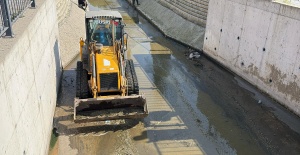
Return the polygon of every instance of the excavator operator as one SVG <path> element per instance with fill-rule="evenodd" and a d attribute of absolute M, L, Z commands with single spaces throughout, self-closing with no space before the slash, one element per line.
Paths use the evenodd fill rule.
<path fill-rule="evenodd" d="M 105 27 L 105 24 L 98 24 L 97 28 L 93 34 L 92 37 L 93 41 L 94 40 L 98 43 L 104 44 L 102 45 L 104 46 L 112 46 L 112 33 L 109 29 Z"/>

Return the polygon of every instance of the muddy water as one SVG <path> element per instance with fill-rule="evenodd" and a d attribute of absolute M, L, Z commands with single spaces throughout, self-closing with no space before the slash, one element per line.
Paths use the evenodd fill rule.
<path fill-rule="evenodd" d="M 129 46 L 128 57 L 133 59 L 140 86 L 140 91 L 146 95 L 150 113 L 148 117 L 142 120 L 127 120 L 109 121 L 84 124 L 74 124 L 72 120 L 73 107 L 73 99 L 75 95 L 75 70 L 76 60 L 66 67 L 63 76 L 61 92 L 59 97 L 54 120 L 54 125 L 59 135 L 59 154 L 184 154 L 270 154 L 300 154 L 300 119 L 272 100 L 242 80 L 211 61 L 202 54 L 200 58 L 192 60 L 188 59 L 189 51 L 186 47 L 166 38 L 144 19 L 124 0 L 90 0 L 89 9 L 93 10 L 104 9 L 111 9 L 120 11 L 127 25 L 126 31 L 129 35 Z"/>

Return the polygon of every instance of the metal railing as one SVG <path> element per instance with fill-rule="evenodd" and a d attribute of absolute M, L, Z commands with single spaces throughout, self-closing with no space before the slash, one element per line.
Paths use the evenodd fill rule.
<path fill-rule="evenodd" d="M 12 25 L 23 13 L 28 7 L 35 7 L 35 0 L 0 0 L 0 37 L 3 36 L 13 36 Z"/>

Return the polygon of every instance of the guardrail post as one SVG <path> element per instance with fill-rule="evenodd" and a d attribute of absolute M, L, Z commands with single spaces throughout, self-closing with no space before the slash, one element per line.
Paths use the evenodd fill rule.
<path fill-rule="evenodd" d="M 8 5 L 8 4 L 7 0 L 3 0 L 0 2 L 1 8 L 3 8 L 5 9 L 2 9 L 3 21 L 4 26 L 7 27 L 8 27 L 8 28 L 5 33 L 6 36 L 10 36 L 13 37 L 12 26 L 10 12 Z"/>
<path fill-rule="evenodd" d="M 35 0 L 31 0 L 31 7 L 35 7 L 36 5 L 35 4 Z"/>

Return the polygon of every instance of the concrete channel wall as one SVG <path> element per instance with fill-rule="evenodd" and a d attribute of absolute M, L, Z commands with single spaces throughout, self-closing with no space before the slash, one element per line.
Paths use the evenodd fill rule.
<path fill-rule="evenodd" d="M 268 94 L 299 115 L 300 115 L 300 25 L 300 8 L 297 8 L 271 2 L 271 0 L 210 0 L 204 45 L 204 52 L 231 70 Z"/>
<path fill-rule="evenodd" d="M 85 11 L 77 6 L 77 0 L 56 0 L 57 6 L 57 16 L 59 28 L 60 42 L 60 48 L 61 58 L 62 64 L 64 68 L 69 65 L 69 64 L 73 59 L 79 55 L 79 41 L 81 37 L 85 39 Z"/>
<path fill-rule="evenodd" d="M 203 40 L 205 31 L 204 27 L 200 26 L 201 21 L 203 26 L 204 20 L 199 19 L 195 20 L 194 18 L 190 19 L 190 13 L 195 11 L 194 6 L 189 9 L 186 7 L 184 11 L 180 11 L 180 6 L 185 4 L 185 5 L 189 4 L 190 5 L 194 4 L 201 5 L 201 3 L 194 0 L 192 4 L 192 0 L 186 1 L 174 1 L 152 0 L 138 0 L 142 4 L 136 8 L 141 12 L 155 25 L 167 36 L 174 39 L 179 41 L 187 45 L 195 48 L 201 50 L 203 46 Z M 131 4 L 131 0 L 127 0 L 130 2 Z M 170 10 L 173 9 L 174 11 Z M 202 13 L 205 14 L 205 12 Z"/>
<path fill-rule="evenodd" d="M 58 27 L 56 11 L 56 3 L 52 0 L 36 0 L 36 8 L 27 9 L 21 18 L 16 21 L 13 26 L 14 38 L 0 38 L 0 125 L 0 155 L 15 155 L 41 155 L 48 154 L 48 150 L 52 127 L 52 123 L 61 73 L 61 66 L 59 50 L 59 44 Z"/>
<path fill-rule="evenodd" d="M 66 17 L 68 16 L 71 6 L 71 1 L 69 0 L 56 0 L 57 16 L 58 24 L 61 25 Z"/>
<path fill-rule="evenodd" d="M 199 25 L 203 27 L 205 27 L 206 23 L 208 7 L 209 0 L 166 0 L 158 0 L 159 3 L 167 8 L 168 8 L 173 11 L 177 14 L 191 22 L 192 22 Z"/>
<path fill-rule="evenodd" d="M 196 3 L 202 4 L 203 1 L 190 0 L 186 1 L 172 0 L 139 0 L 142 4 L 136 8 L 141 12 L 167 36 L 200 50 L 204 49 L 204 53 L 217 61 L 224 66 L 271 96 L 298 115 L 300 115 L 300 31 L 300 9 L 271 2 L 271 0 L 209 0 L 208 15 L 205 29 L 199 24 L 200 20 L 196 23 L 193 19 L 189 18 L 189 14 L 194 14 Z M 198 7 L 199 12 L 203 8 L 204 7 Z M 185 5 L 190 2 L 192 5 Z"/>

